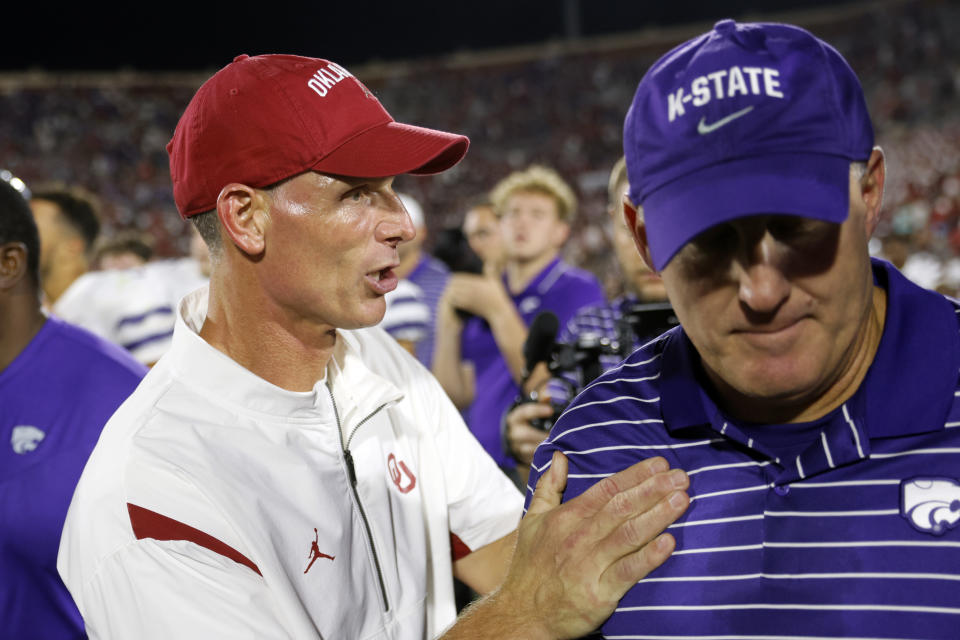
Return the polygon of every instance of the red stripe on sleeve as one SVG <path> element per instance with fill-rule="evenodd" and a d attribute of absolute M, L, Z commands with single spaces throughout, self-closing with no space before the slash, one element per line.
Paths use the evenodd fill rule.
<path fill-rule="evenodd" d="M 452 558 L 454 562 L 472 553 L 472 550 L 455 534 L 451 532 L 450 535 L 450 539 Z"/>
<path fill-rule="evenodd" d="M 226 557 L 255 571 L 259 575 L 263 576 L 257 566 L 248 558 L 228 545 L 213 537 L 193 527 L 148 509 L 128 503 L 128 512 L 133 531 L 138 540 L 147 538 L 159 540 L 180 540 L 192 542 Z"/>

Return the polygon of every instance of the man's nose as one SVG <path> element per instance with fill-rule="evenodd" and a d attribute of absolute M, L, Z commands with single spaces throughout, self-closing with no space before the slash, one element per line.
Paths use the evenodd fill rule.
<path fill-rule="evenodd" d="M 378 240 L 385 242 L 396 244 L 412 240 L 416 235 L 416 229 L 410 216 L 400 201 L 396 198 L 396 202 L 390 204 L 388 213 L 377 227 L 378 235 Z"/>
<path fill-rule="evenodd" d="M 739 280 L 739 297 L 742 303 L 755 312 L 764 314 L 775 312 L 789 297 L 792 285 L 784 273 L 778 243 L 767 231 L 761 238 L 746 245 L 745 250 L 738 260 Z"/>

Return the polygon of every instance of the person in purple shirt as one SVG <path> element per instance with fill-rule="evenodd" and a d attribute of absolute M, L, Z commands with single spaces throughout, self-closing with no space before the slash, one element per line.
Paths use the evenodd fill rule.
<path fill-rule="evenodd" d="M 504 417 L 504 444 L 518 463 L 517 474 L 525 483 L 536 447 L 546 438 L 553 419 L 594 376 L 619 364 L 625 356 L 675 324 L 676 320 L 668 302 L 662 279 L 645 264 L 636 250 L 632 234 L 625 225 L 622 214 L 623 200 L 629 188 L 625 158 L 621 157 L 613 166 L 608 183 L 608 213 L 613 247 L 622 278 L 621 283 L 623 294 L 603 305 L 583 307 L 558 332 L 552 358 L 552 377 L 544 381 L 531 380 L 536 388 L 529 401 L 517 404 Z M 604 344 L 603 348 L 594 347 L 593 358 L 576 361 L 557 352 L 562 344 L 566 349 L 591 344 Z M 563 363 L 571 368 L 556 369 Z"/>
<path fill-rule="evenodd" d="M 605 300 L 602 289 L 594 275 L 565 263 L 558 254 L 568 237 L 576 202 L 572 189 L 551 169 L 535 165 L 525 170 L 513 173 L 496 185 L 490 196 L 500 220 L 503 244 L 504 266 L 486 264 L 482 275 L 457 273 L 451 277 L 438 311 L 438 332 L 433 371 L 456 405 L 467 410 L 467 425 L 501 468 L 512 470 L 517 464 L 503 448 L 500 425 L 504 414 L 519 394 L 524 365 L 522 350 L 528 327 L 539 311 L 550 310 L 563 325 L 582 307 L 600 304 Z M 472 314 L 464 321 L 456 310 Z"/>
<path fill-rule="evenodd" d="M 960 627 L 960 322 L 960 303 L 911 283 L 889 263 L 869 257 L 868 242 L 880 219 L 885 173 L 860 82 L 836 49 L 797 26 L 722 21 L 713 30 L 675 48 L 653 65 L 640 82 L 625 123 L 624 142 L 630 188 L 623 212 L 642 256 L 660 274 L 681 324 L 642 348 L 588 386 L 565 411 L 534 456 L 531 484 L 551 466 L 551 455 L 562 450 L 570 459 L 567 501 L 620 469 L 657 454 L 690 474 L 690 508 L 668 530 L 677 540 L 673 556 L 627 592 L 601 630 L 606 638 L 957 638 Z"/>
<path fill-rule="evenodd" d="M 0 181 L 0 326 L 0 458 L 0 635 L 6 638 L 55 640 L 86 637 L 82 619 L 58 574 L 56 564 L 61 531 L 76 482 L 105 422 L 137 385 L 147 370 L 123 349 L 40 311 L 39 238 L 30 208 L 21 193 L 6 181 Z"/>

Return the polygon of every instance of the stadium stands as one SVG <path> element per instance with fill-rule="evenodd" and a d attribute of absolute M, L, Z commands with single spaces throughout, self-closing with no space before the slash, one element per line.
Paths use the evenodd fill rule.
<path fill-rule="evenodd" d="M 420 199 L 435 218 L 431 226 L 456 225 L 468 202 L 510 171 L 534 162 L 547 162 L 577 186 L 581 207 L 567 257 L 604 277 L 610 273 L 608 244 L 603 230 L 605 174 L 619 154 L 623 110 L 646 67 L 670 46 L 711 25 L 697 24 L 575 42 L 553 43 L 497 52 L 452 54 L 441 58 L 352 67 L 398 119 L 469 134 L 473 147 L 464 163 L 437 178 L 398 180 L 398 187 Z M 960 44 L 960 5 L 945 1 L 904 0 L 844 5 L 782 16 L 748 16 L 752 19 L 790 20 L 837 44 L 863 81 L 881 145 L 887 149 L 890 166 L 881 236 L 895 233 L 907 237 L 913 251 L 923 249 L 944 265 L 960 256 Z M 0 164 L 33 185 L 54 181 L 83 185 L 103 198 L 106 230 L 135 227 L 153 234 L 158 257 L 186 254 L 189 230 L 175 214 L 164 147 L 184 106 L 208 70 L 193 74 L 46 74 L 39 72 L 0 74 Z M 303 51 L 298 53 L 336 57 L 336 51 Z M 957 290 L 960 277 L 938 284 Z M 223 52 L 226 63 L 235 52 Z"/>

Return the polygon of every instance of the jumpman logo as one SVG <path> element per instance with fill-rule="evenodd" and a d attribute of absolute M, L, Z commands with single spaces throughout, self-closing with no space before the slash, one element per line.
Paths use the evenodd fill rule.
<path fill-rule="evenodd" d="M 310 569 L 316 560 L 320 558 L 326 558 L 333 561 L 336 557 L 320 552 L 318 544 L 318 532 L 316 528 L 314 528 L 315 534 L 315 539 L 312 543 L 310 553 L 309 555 L 310 561 L 304 572 L 305 575 Z"/>

